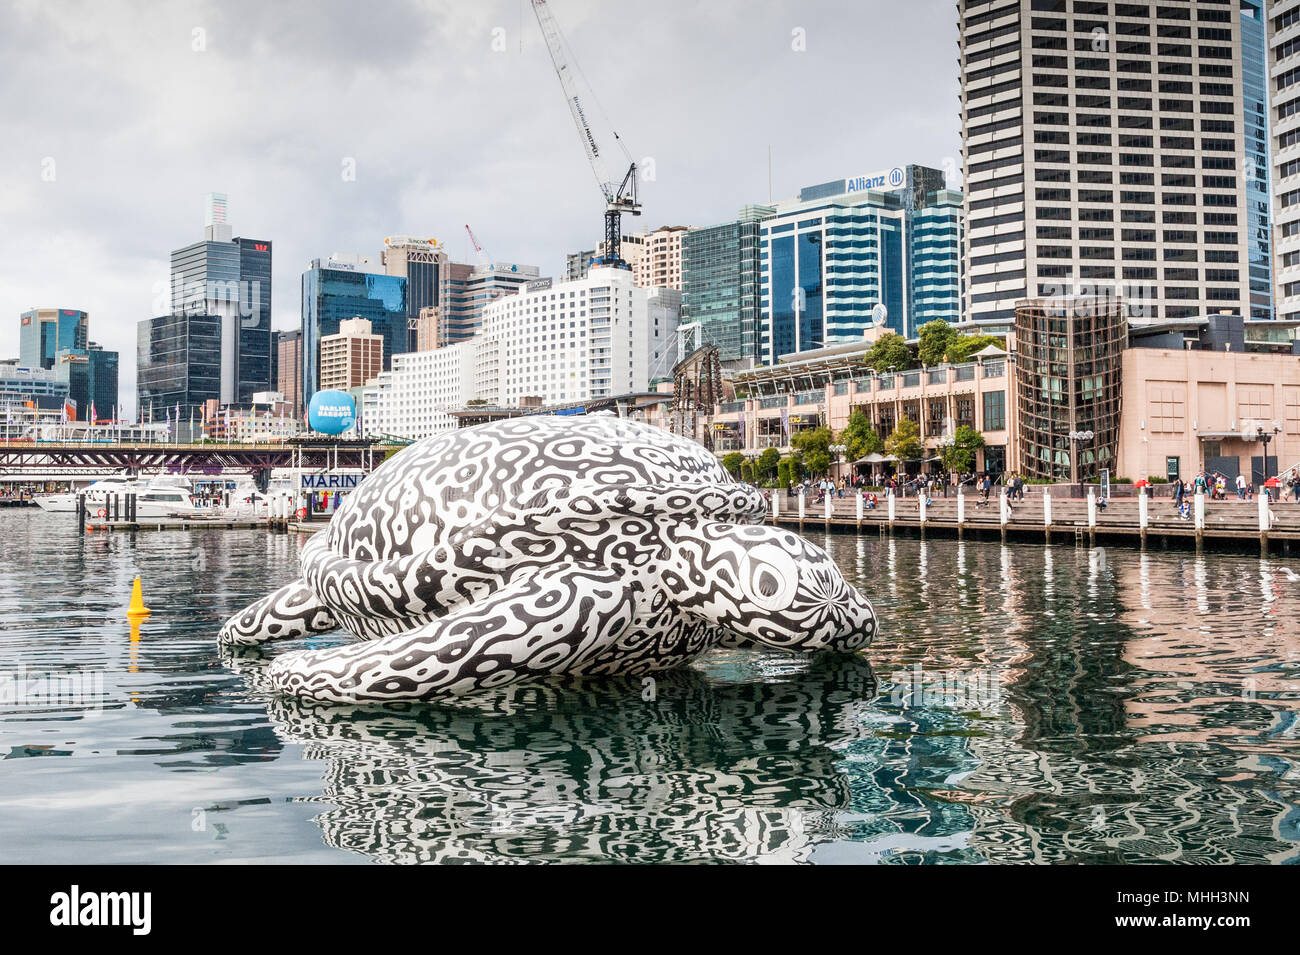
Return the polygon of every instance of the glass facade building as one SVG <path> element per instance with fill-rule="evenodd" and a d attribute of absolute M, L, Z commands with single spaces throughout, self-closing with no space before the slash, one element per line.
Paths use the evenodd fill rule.
<path fill-rule="evenodd" d="M 19 362 L 22 367 L 53 369 L 58 355 L 61 351 L 84 352 L 88 345 L 88 314 L 81 310 L 57 308 L 37 308 L 22 313 L 20 317 Z"/>
<path fill-rule="evenodd" d="M 1118 451 L 1121 402 L 1121 354 L 1128 340 L 1124 304 L 1114 297 L 1063 297 L 1019 301 L 1016 306 L 1015 331 L 1016 353 L 1015 370 L 1020 469 L 1027 477 L 1059 481 L 1096 480 L 1100 468 L 1114 469 Z M 1091 439 L 1076 443 L 1070 437 L 1070 432 L 1092 432 Z"/>
<path fill-rule="evenodd" d="M 218 316 L 194 314 L 175 314 L 143 320 L 137 325 L 137 414 L 141 422 L 163 420 L 168 411 L 179 405 L 181 421 L 200 413 L 205 402 L 220 399 L 222 347 L 222 319 Z"/>
<path fill-rule="evenodd" d="M 1242 79 L 1245 164 L 1245 225 L 1248 265 L 1250 318 L 1273 318 L 1272 298 L 1270 179 L 1268 142 L 1269 122 L 1267 105 L 1268 41 L 1262 1 L 1258 3 L 1241 2 L 1238 10 L 1241 35 Z"/>
<path fill-rule="evenodd" d="M 912 333 L 931 320 L 955 321 L 960 314 L 964 288 L 961 268 L 962 212 L 962 197 L 960 191 L 943 189 L 935 192 L 930 203 L 915 210 L 907 218 L 907 246 L 909 250 L 907 293 L 909 298 L 907 312 Z"/>
<path fill-rule="evenodd" d="M 718 225 L 688 230 L 682 240 L 682 323 L 698 323 L 701 327 L 701 341 L 718 347 L 721 360 L 749 366 L 761 362 L 759 309 L 761 274 L 759 263 L 760 220 L 776 212 L 772 206 L 746 206 L 735 220 Z"/>
<path fill-rule="evenodd" d="M 269 241 L 242 238 L 210 239 L 171 252 L 171 284 L 173 313 L 219 316 L 222 320 L 222 376 L 220 402 L 227 404 L 252 405 L 252 394 L 273 388 L 273 361 L 271 351 L 271 294 L 272 246 Z"/>
<path fill-rule="evenodd" d="M 322 337 L 339 333 L 340 321 L 356 317 L 370 320 L 373 332 L 384 337 L 383 369 L 391 370 L 391 356 L 408 351 L 407 320 L 407 279 L 402 276 L 371 273 L 339 266 L 329 266 L 316 259 L 302 277 L 302 343 L 303 401 L 308 400 L 319 388 L 320 346 Z"/>
<path fill-rule="evenodd" d="M 418 320 L 423 309 L 436 307 L 440 300 L 441 273 L 448 260 L 446 253 L 435 239 L 404 236 L 386 236 L 382 260 L 386 274 L 405 277 L 407 281 L 407 351 L 417 350 L 417 336 Z"/>
<path fill-rule="evenodd" d="M 88 397 L 95 410 L 97 419 L 108 419 L 118 417 L 119 394 L 119 352 L 110 351 L 92 343 L 87 353 L 89 375 L 88 386 Z"/>
<path fill-rule="evenodd" d="M 873 311 L 878 304 L 886 308 L 885 326 L 905 336 L 913 336 L 921 323 L 940 317 L 952 323 L 960 320 L 961 195 L 944 187 L 943 172 L 921 166 L 897 167 L 883 174 L 829 182 L 802 190 L 798 200 L 780 204 L 774 214 L 762 220 L 759 237 L 760 297 L 760 357 L 763 364 L 774 364 L 782 354 L 858 339 L 873 323 Z"/>
<path fill-rule="evenodd" d="M 253 393 L 274 389 L 274 364 L 272 352 L 271 301 L 272 279 L 272 247 L 269 241 L 235 238 L 234 242 L 238 245 L 240 280 L 248 290 L 246 310 L 241 311 L 238 333 L 235 401 L 242 406 L 251 405 Z"/>

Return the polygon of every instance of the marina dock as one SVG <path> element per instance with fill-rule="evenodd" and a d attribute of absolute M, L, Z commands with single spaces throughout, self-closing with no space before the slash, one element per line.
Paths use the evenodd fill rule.
<path fill-rule="evenodd" d="M 818 503 L 781 494 L 770 502 L 769 522 L 807 532 L 819 529 L 863 533 L 923 535 L 1084 544 L 1090 546 L 1105 544 L 1197 549 L 1209 547 L 1247 552 L 1290 554 L 1300 543 L 1300 505 L 1292 501 L 1188 499 L 1193 503 L 1191 516 L 1179 517 L 1169 497 L 1115 499 L 1102 509 L 1094 499 L 1067 498 L 1030 491 L 1024 500 L 1010 501 L 993 494 L 984 506 L 976 494 L 932 496 L 927 506 L 915 497 L 890 498 L 879 494 L 876 508 L 868 508 L 857 494 Z"/>

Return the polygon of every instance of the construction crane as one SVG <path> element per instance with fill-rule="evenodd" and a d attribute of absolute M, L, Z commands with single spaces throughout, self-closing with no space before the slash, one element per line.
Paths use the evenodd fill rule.
<path fill-rule="evenodd" d="M 468 224 L 465 224 L 465 228 L 468 234 L 469 238 L 479 262 L 480 266 L 490 270 L 494 267 L 491 261 Z"/>
<path fill-rule="evenodd" d="M 641 206 L 636 196 L 637 167 L 616 131 L 611 131 L 629 164 L 621 182 L 617 184 L 608 176 L 604 160 L 577 86 L 574 68 L 565 49 L 567 45 L 546 0 L 531 0 L 533 9 L 546 42 L 556 73 L 566 97 L 567 103 L 593 172 L 606 202 L 603 254 L 598 254 L 592 264 L 630 268 L 621 258 L 621 218 L 624 213 L 636 216 L 641 215 Z"/>

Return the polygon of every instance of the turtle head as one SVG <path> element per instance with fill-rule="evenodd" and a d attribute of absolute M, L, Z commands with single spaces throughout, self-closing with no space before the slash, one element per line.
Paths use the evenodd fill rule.
<path fill-rule="evenodd" d="M 708 521 L 695 524 L 679 524 L 672 530 L 677 549 L 669 569 L 662 574 L 665 587 L 685 612 L 698 614 L 738 635 L 768 646 L 798 650 L 853 650 L 868 646 L 877 631 L 876 613 L 867 599 L 847 581 L 828 553 L 790 531 L 764 525 L 739 525 Z"/>

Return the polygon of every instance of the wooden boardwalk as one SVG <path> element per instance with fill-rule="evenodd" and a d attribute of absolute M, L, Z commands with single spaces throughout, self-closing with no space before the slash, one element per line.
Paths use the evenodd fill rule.
<path fill-rule="evenodd" d="M 808 497 L 800 520 L 798 499 L 781 494 L 769 521 L 807 531 L 818 529 L 867 533 L 925 535 L 1048 542 L 1071 542 L 1094 546 L 1100 543 L 1139 546 L 1230 549 L 1262 553 L 1291 553 L 1293 548 L 1300 550 L 1300 505 L 1289 499 L 1270 502 L 1262 517 L 1258 501 L 1203 500 L 1204 518 L 1180 518 L 1169 497 L 1147 498 L 1145 522 L 1138 498 L 1112 500 L 1106 508 L 1090 509 L 1088 500 L 1050 496 L 1046 505 L 1042 494 L 1030 488 L 1024 501 L 1008 502 L 1008 511 L 1004 516 L 1000 494 L 991 496 L 986 506 L 980 506 L 978 494 L 965 494 L 960 517 L 956 495 L 932 497 L 923 517 L 917 497 L 895 498 L 891 523 L 888 499 L 879 495 L 876 509 L 859 508 L 856 495 L 832 499 L 829 517 L 824 504 Z"/>

